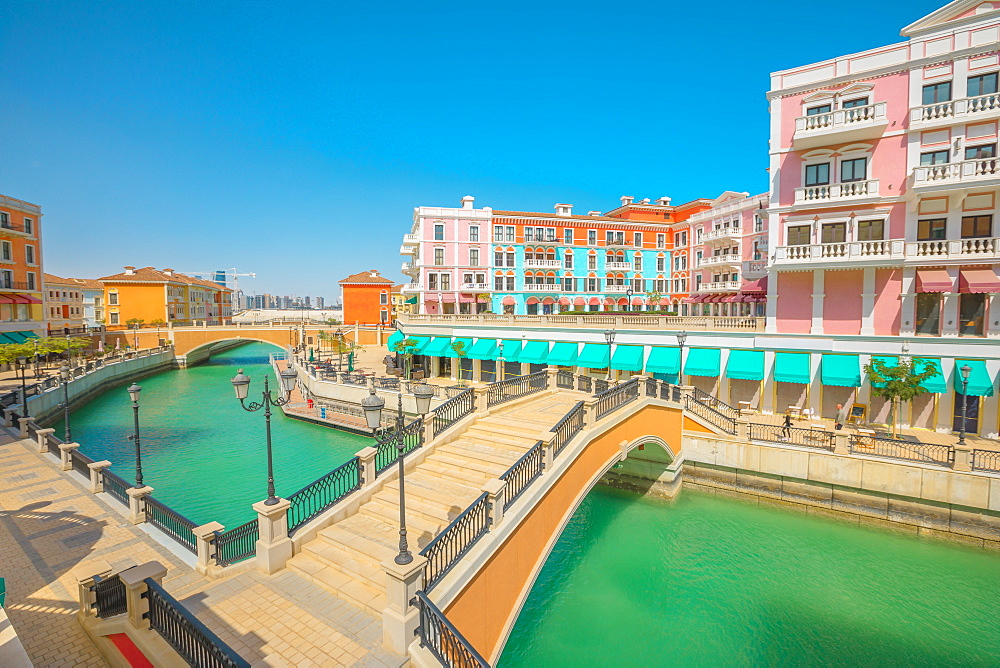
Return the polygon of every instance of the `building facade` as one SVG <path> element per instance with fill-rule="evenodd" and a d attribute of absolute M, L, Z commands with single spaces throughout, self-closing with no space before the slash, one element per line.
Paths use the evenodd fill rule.
<path fill-rule="evenodd" d="M 0 195 L 0 333 L 19 342 L 29 335 L 45 336 L 46 324 L 42 295 L 42 263 L 41 206 L 10 197 Z"/>
<path fill-rule="evenodd" d="M 86 330 L 86 323 L 83 292 L 73 279 L 62 278 L 48 273 L 43 273 L 43 306 L 46 318 L 47 333 L 52 336 L 75 334 Z"/>
<path fill-rule="evenodd" d="M 343 324 L 356 324 L 368 325 L 389 324 L 393 321 L 391 292 L 393 287 L 393 281 L 381 276 L 377 270 L 372 269 L 349 276 L 339 282 L 342 292 L 341 296 L 343 304 Z"/>
<path fill-rule="evenodd" d="M 103 301 L 107 326 L 114 328 L 126 326 L 128 320 L 139 319 L 148 325 L 157 321 L 176 326 L 191 325 L 200 322 L 211 324 L 232 324 L 230 289 L 213 282 L 191 277 L 169 269 L 157 270 L 152 267 L 137 268 L 126 265 L 123 272 L 97 279 L 104 287 Z"/>

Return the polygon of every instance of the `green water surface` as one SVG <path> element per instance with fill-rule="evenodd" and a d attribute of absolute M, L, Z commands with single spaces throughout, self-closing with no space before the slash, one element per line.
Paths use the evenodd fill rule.
<path fill-rule="evenodd" d="M 1000 665 L 1000 553 L 883 530 L 686 490 L 673 502 L 653 500 L 599 486 L 585 500 L 566 529 L 531 592 L 498 665 L 507 668 L 519 666 L 613 666 Z"/>
<path fill-rule="evenodd" d="M 141 380 L 140 414 L 143 482 L 154 488 L 155 497 L 199 524 L 217 520 L 230 529 L 255 517 L 250 505 L 266 498 L 267 479 L 264 411 L 249 413 L 241 409 L 230 382 L 239 366 L 252 378 L 249 399 L 260 401 L 264 374 L 269 374 L 272 389 L 278 386 L 267 364 L 267 354 L 280 349 L 265 343 L 251 343 L 213 356 L 209 364 L 163 372 Z M 272 432 L 276 489 L 279 496 L 289 495 L 347 460 L 372 439 L 284 417 L 279 409 L 273 409 Z M 133 414 L 125 383 L 74 410 L 71 415 L 72 436 L 84 453 L 96 460 L 107 459 L 113 463 L 112 470 L 132 484 L 135 476 L 134 444 L 126 438 L 133 432 Z M 61 437 L 63 428 L 61 419 L 54 426 Z"/>

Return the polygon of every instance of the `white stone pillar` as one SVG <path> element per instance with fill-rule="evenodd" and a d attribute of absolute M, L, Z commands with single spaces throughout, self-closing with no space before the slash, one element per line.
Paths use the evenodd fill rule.
<path fill-rule="evenodd" d="M 209 522 L 209 523 L 194 527 L 192 530 L 197 540 L 196 546 L 197 552 L 197 570 L 203 574 L 207 573 L 211 564 L 212 554 L 212 544 L 215 540 L 217 533 L 223 532 L 225 527 L 221 524 L 217 522 Z"/>
<path fill-rule="evenodd" d="M 147 486 L 139 488 L 132 487 L 125 490 L 129 498 L 130 521 L 134 524 L 146 522 L 144 498 L 153 492 L 154 488 Z"/>
<path fill-rule="evenodd" d="M 846 455 L 850 454 L 848 444 L 848 435 L 844 430 L 834 431 L 834 453 L 840 455 Z"/>
<path fill-rule="evenodd" d="M 95 601 L 95 595 L 92 589 L 97 578 L 106 578 L 112 573 L 113 569 L 110 564 L 102 560 L 88 561 L 74 569 L 74 576 L 77 582 L 78 598 L 78 609 L 77 613 L 78 619 L 84 618 L 94 614 L 93 605 Z"/>
<path fill-rule="evenodd" d="M 957 445 L 955 446 L 955 459 L 953 467 L 955 471 L 972 471 L 972 454 L 973 448 L 967 445 L 963 446 Z"/>
<path fill-rule="evenodd" d="M 424 445 L 425 445 L 434 439 L 434 431 L 433 426 L 436 413 L 433 411 L 424 416 L 423 430 L 424 434 Z"/>
<path fill-rule="evenodd" d="M 71 453 L 79 448 L 81 444 L 73 442 L 75 443 L 64 443 L 59 445 L 60 454 L 61 468 L 64 471 L 68 471 L 72 469 L 72 464 Z"/>
<path fill-rule="evenodd" d="M 862 306 L 860 335 L 865 336 L 870 336 L 875 334 L 874 323 L 874 310 L 876 293 L 875 286 L 876 270 L 872 267 L 864 267 L 863 272 Z"/>
<path fill-rule="evenodd" d="M 822 353 L 812 353 L 810 356 L 810 377 L 811 381 L 807 391 L 807 396 L 802 407 L 812 409 L 813 415 L 819 417 L 822 413 L 822 377 L 821 373 Z"/>
<path fill-rule="evenodd" d="M 103 476 L 103 471 L 111 466 L 111 462 L 107 460 L 102 460 L 87 465 L 90 472 L 90 476 L 91 492 L 95 494 L 100 493 L 104 491 Z"/>
<path fill-rule="evenodd" d="M 23 439 L 28 436 L 28 423 L 34 418 L 28 417 L 22 417 L 18 419 L 19 427 L 19 437 Z"/>
<path fill-rule="evenodd" d="M 51 428 L 46 428 L 37 430 L 36 434 L 38 445 L 38 453 L 45 453 L 48 449 L 47 441 L 48 435 L 54 433 L 55 430 Z"/>
<path fill-rule="evenodd" d="M 14 422 L 13 413 L 15 409 L 13 407 L 3 408 L 4 427 L 10 427 L 14 426 Z"/>
<path fill-rule="evenodd" d="M 506 502 L 506 491 L 507 485 L 506 481 L 498 478 L 489 480 L 481 487 L 481 491 L 487 493 L 490 506 L 490 530 L 494 530 L 502 523 L 504 515 L 504 505 Z"/>
<path fill-rule="evenodd" d="M 760 403 L 760 411 L 764 414 L 774 414 L 775 388 L 774 372 L 776 355 L 775 351 L 769 350 L 764 350 L 764 378 Z"/>
<path fill-rule="evenodd" d="M 256 563 L 258 570 L 270 575 L 283 568 L 293 553 L 293 545 L 291 540 L 288 536 L 287 512 L 291 504 L 288 500 L 279 498 L 277 503 L 273 505 L 267 505 L 264 501 L 253 504 L 252 508 L 258 513 L 259 538 L 256 544 Z"/>
<path fill-rule="evenodd" d="M 118 576 L 126 589 L 126 602 L 129 624 L 135 628 L 144 630 L 149 628 L 149 622 L 143 619 L 143 615 L 149 611 L 148 601 L 142 596 L 148 588 L 145 580 L 150 577 L 158 584 L 162 583 L 162 579 L 167 574 L 167 569 L 157 561 L 153 561 L 121 571 Z"/>
<path fill-rule="evenodd" d="M 825 270 L 819 269 L 813 271 L 812 305 L 811 309 L 812 319 L 810 334 L 823 334 L 824 303 L 825 293 Z"/>
<path fill-rule="evenodd" d="M 374 483 L 376 478 L 375 459 L 377 452 L 377 448 L 368 446 L 355 454 L 360 459 L 360 463 L 363 483 L 363 486 L 368 486 Z"/>
<path fill-rule="evenodd" d="M 943 302 L 941 314 L 942 328 L 942 336 L 958 336 L 959 328 L 959 305 L 960 297 L 958 293 L 951 292 L 943 294 Z M 954 285 L 957 281 L 959 270 L 958 266 L 946 267 L 950 278 Z"/>
<path fill-rule="evenodd" d="M 988 293 L 986 296 L 986 312 L 989 316 L 986 323 L 986 337 L 995 339 L 1000 338 L 1000 298 L 998 298 L 997 293 Z"/>
<path fill-rule="evenodd" d="M 424 585 L 424 574 L 427 558 L 415 554 L 411 563 L 404 565 L 397 564 L 391 559 L 382 563 L 382 569 L 387 573 L 387 606 L 383 612 L 383 644 L 387 650 L 401 656 L 405 656 L 409 645 L 413 642 L 416 629 L 419 624 L 419 610 L 410 604 L 417 591 L 422 590 Z"/>

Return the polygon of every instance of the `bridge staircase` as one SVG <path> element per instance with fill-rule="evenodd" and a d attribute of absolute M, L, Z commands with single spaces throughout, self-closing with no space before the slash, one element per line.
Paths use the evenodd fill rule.
<path fill-rule="evenodd" d="M 407 526 L 410 551 L 417 553 L 446 528 L 481 495 L 483 484 L 507 471 L 538 443 L 540 435 L 546 432 L 579 402 L 591 396 L 583 392 L 561 390 L 542 393 L 502 407 L 475 421 L 455 438 L 437 445 L 405 478 Z M 386 606 L 386 576 L 380 565 L 398 552 L 399 493 L 398 480 L 393 480 L 360 507 L 358 512 L 318 532 L 315 539 L 305 542 L 301 551 L 287 563 L 290 568 L 307 579 L 374 614 L 380 615 Z"/>

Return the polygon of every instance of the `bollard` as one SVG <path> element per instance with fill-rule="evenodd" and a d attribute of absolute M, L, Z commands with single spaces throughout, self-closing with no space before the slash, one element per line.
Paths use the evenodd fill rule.
<path fill-rule="evenodd" d="M 197 570 L 203 574 L 207 574 L 213 555 L 213 544 L 218 533 L 221 533 L 225 529 L 224 525 L 217 522 L 211 522 L 195 527 L 192 530 L 197 540 L 196 548 L 197 552 Z"/>
<path fill-rule="evenodd" d="M 72 452 L 76 450 L 80 447 L 80 443 L 64 443 L 59 445 L 60 454 L 61 468 L 64 471 L 68 471 L 72 470 Z"/>
<path fill-rule="evenodd" d="M 103 460 L 98 462 L 94 462 L 88 465 L 90 472 L 91 492 L 95 494 L 100 493 L 104 491 L 103 475 L 103 471 L 111 466 L 111 462 L 107 460 Z"/>

